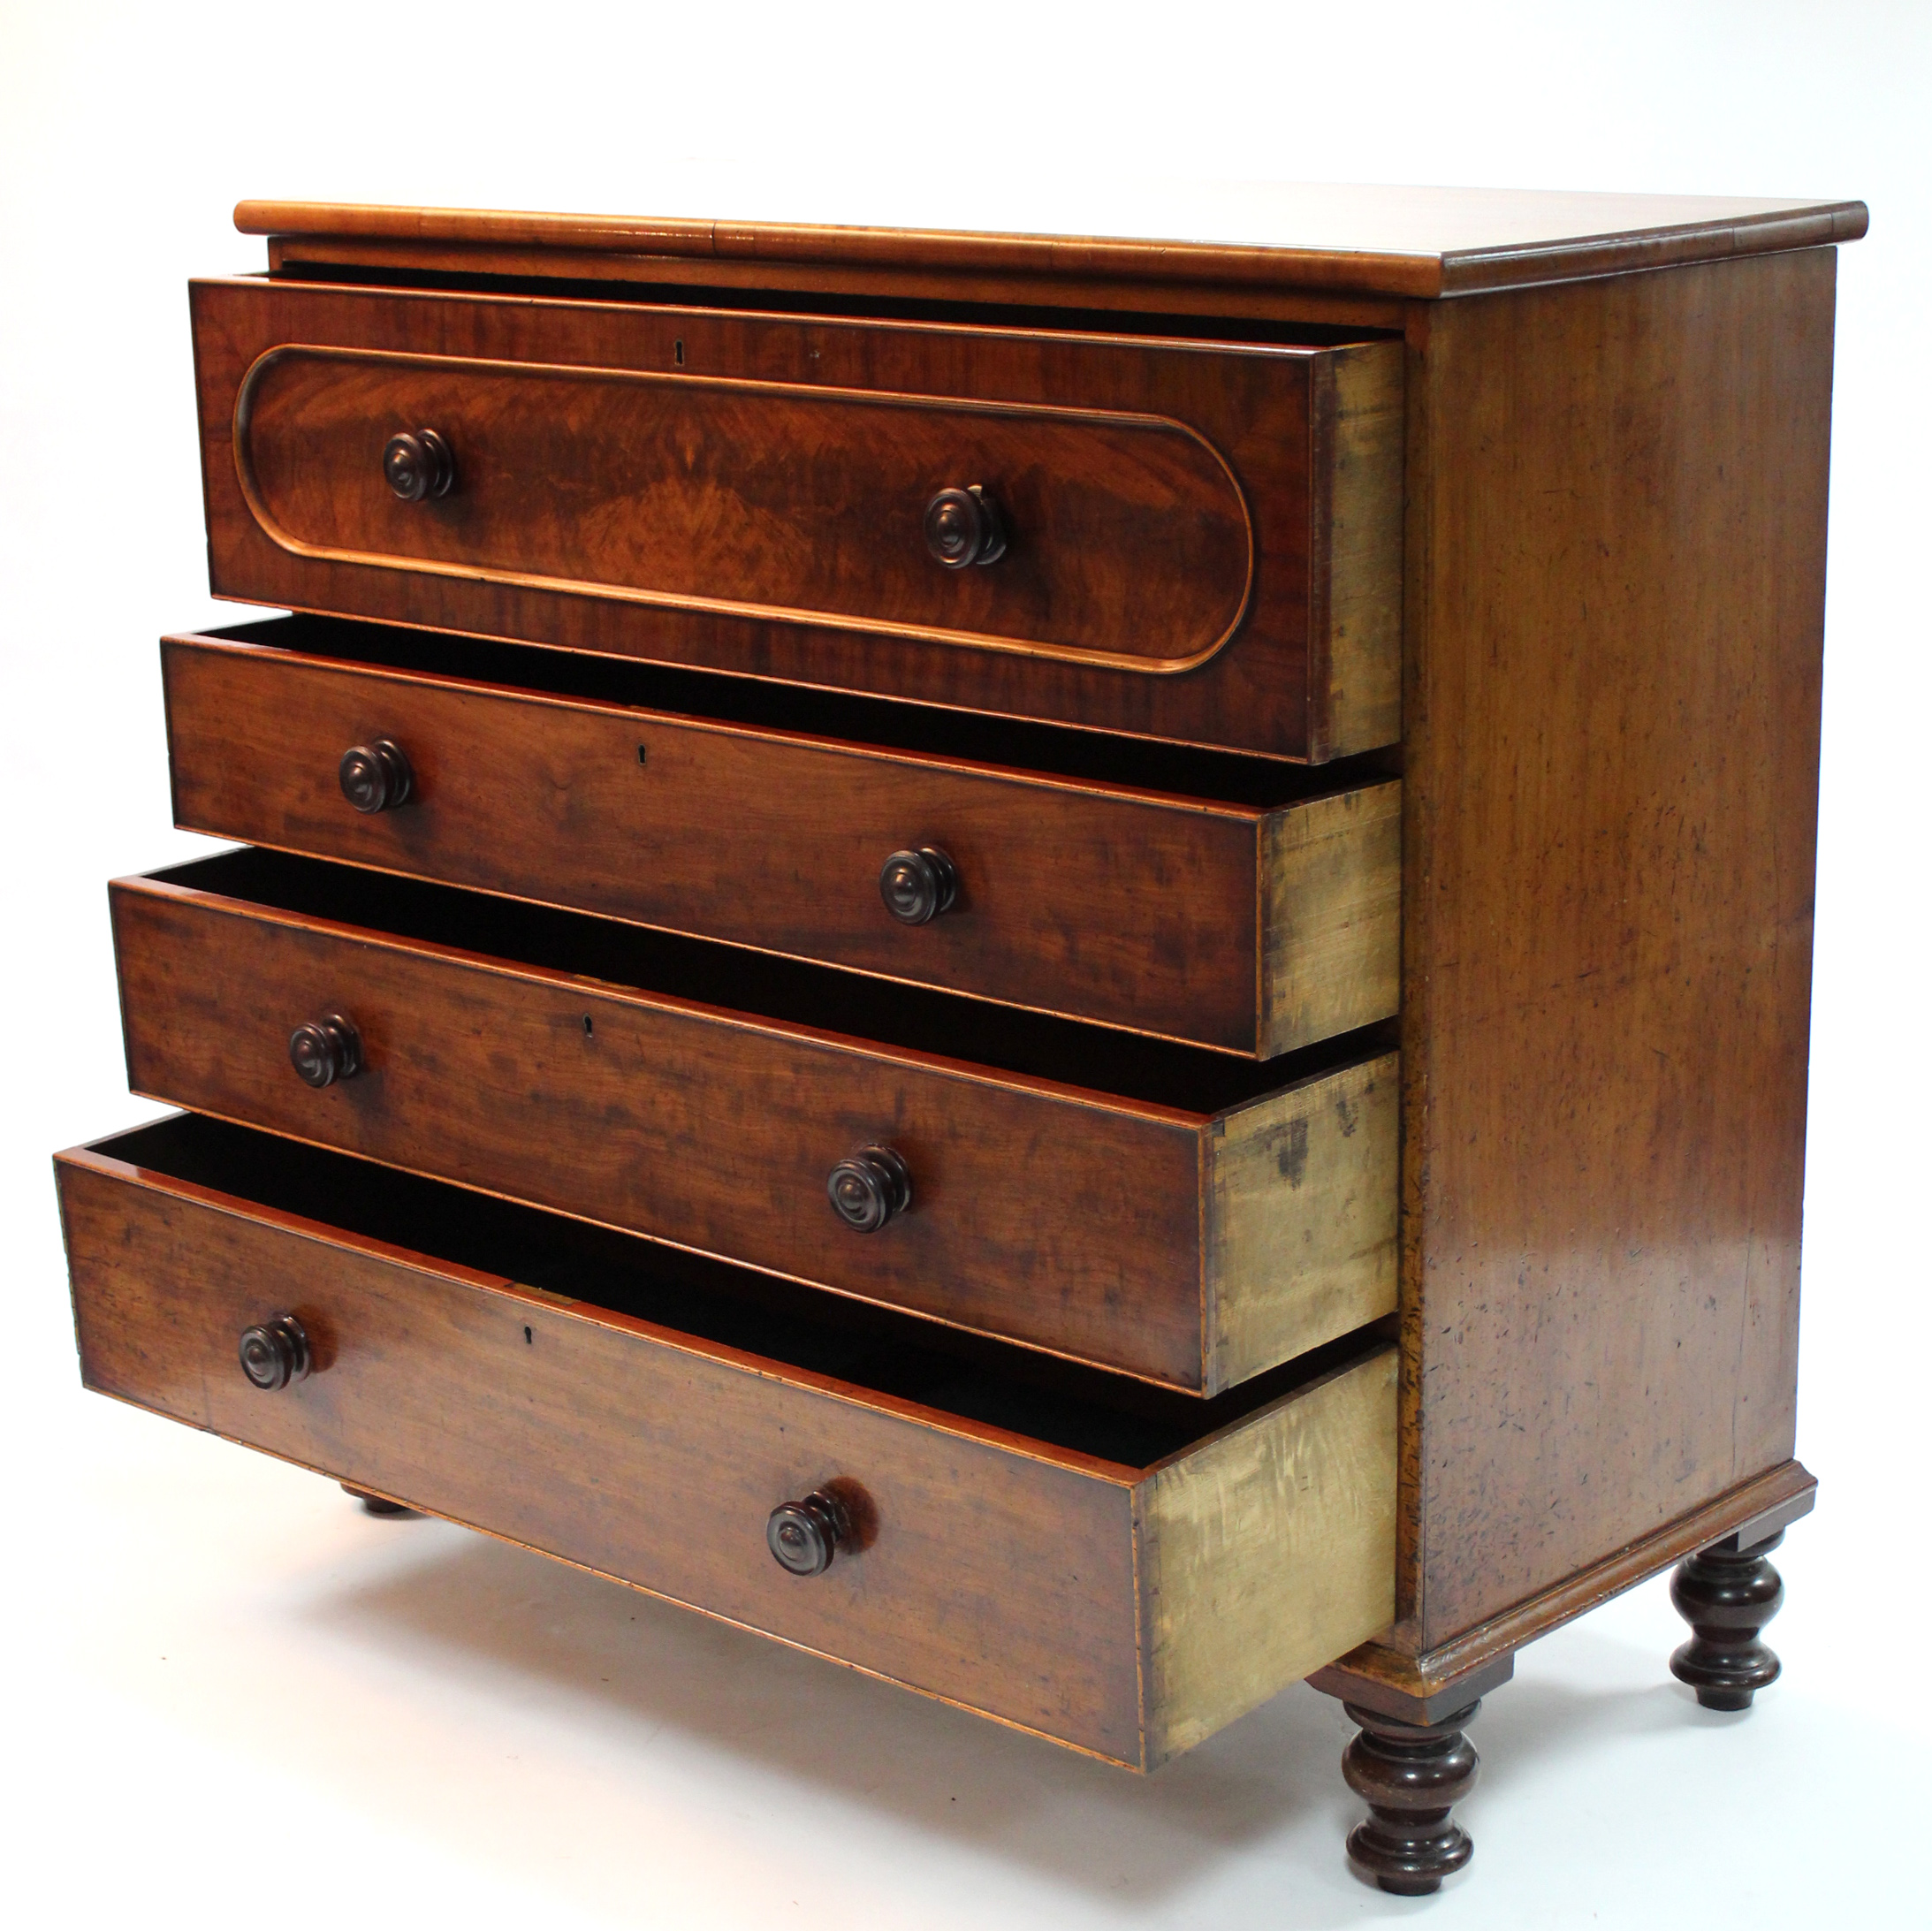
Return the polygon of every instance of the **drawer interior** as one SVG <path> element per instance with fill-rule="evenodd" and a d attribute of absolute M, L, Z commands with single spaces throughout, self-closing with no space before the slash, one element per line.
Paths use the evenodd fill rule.
<path fill-rule="evenodd" d="M 802 734 L 830 741 L 1084 780 L 1133 791 L 1266 810 L 1344 792 L 1400 772 L 1399 746 L 1311 766 L 1269 758 L 742 676 L 327 616 L 296 614 L 202 632 L 217 640 L 327 658 L 364 667 L 475 682 L 559 698 L 619 705 L 743 727 Z"/>
<path fill-rule="evenodd" d="M 1208 1401 L 799 1286 L 617 1232 L 214 1119 L 185 1113 L 95 1144 L 92 1152 L 248 1203 L 651 1324 L 679 1336 L 719 1345 L 1134 1470 L 1144 1469 L 1384 1344 L 1379 1326 L 1343 1338 Z"/>
<path fill-rule="evenodd" d="M 156 872 L 158 881 L 251 904 L 856 1038 L 1210 1116 L 1300 1081 L 1394 1047 L 1394 1022 L 1383 1022 L 1258 1064 L 1190 1045 L 1029 1011 L 1002 1011 L 970 999 L 557 908 L 525 903 L 316 859 L 247 847 Z"/>

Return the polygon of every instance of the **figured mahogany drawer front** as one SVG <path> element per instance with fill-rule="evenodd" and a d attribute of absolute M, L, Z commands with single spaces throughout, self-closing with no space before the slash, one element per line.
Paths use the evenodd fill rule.
<path fill-rule="evenodd" d="M 1188 342 L 267 283 L 196 284 L 193 292 L 214 587 L 219 594 L 1171 736 L 1318 758 L 1393 741 L 1399 616 L 1401 348 L 1388 341 L 1338 348 Z"/>
<path fill-rule="evenodd" d="M 98 1389 L 1134 1767 L 1152 1767 L 1380 1630 L 1393 1614 L 1396 1399 L 1394 1352 L 1384 1348 L 1280 1394 L 1198 1441 L 1165 1422 L 1137 1428 L 1158 1453 L 1135 1466 L 958 1416 L 261 1205 L 262 1179 L 304 1152 L 224 1157 L 248 1171 L 223 1178 L 225 1141 L 259 1137 L 179 1118 L 61 1158 L 57 1165 L 85 1382 Z M 263 1330 L 300 1338 L 286 1385 L 239 1359 L 243 1334 Z M 810 1552 L 817 1521 L 829 1560 L 817 1574 L 787 1572 L 773 1551 Z M 424 1233 L 462 1206 L 407 1215 Z M 788 1503 L 806 1517 L 802 1535 L 772 1518 Z M 567 1252 L 569 1228 L 524 1245 Z M 1008 1406 L 1043 1411 L 1019 1389 Z"/>
<path fill-rule="evenodd" d="M 1240 488 L 1213 445 L 1176 421 L 1145 414 L 983 403 L 658 371 L 558 369 L 468 357 L 293 346 L 272 349 L 249 370 L 237 402 L 236 460 L 246 498 L 261 528 L 292 554 L 522 586 L 553 587 L 641 604 L 917 635 L 966 646 L 1151 669 L 1189 668 L 1220 648 L 1246 609 L 1255 567 L 1250 520 Z M 399 494 L 394 468 L 415 452 L 404 440 L 385 471 L 370 458 L 377 440 L 437 424 L 439 471 L 420 498 Z"/>
<path fill-rule="evenodd" d="M 854 1038 L 867 1013 L 848 1006 L 842 1032 L 696 1001 L 741 989 L 763 997 L 779 964 L 604 924 L 249 851 L 112 888 L 130 1083 L 141 1093 L 544 1205 L 1190 1390 L 1221 1389 L 1392 1311 L 1395 1293 L 1396 1093 L 1393 1054 L 1274 1070 L 1098 1033 L 1079 1085 L 944 1056 L 960 1002 L 943 1001 L 919 1051 Z M 476 952 L 495 919 L 509 942 L 546 920 L 579 947 L 530 964 Z M 676 957 L 680 993 L 605 983 L 633 958 Z M 1093 1090 L 1102 1076 L 1133 1077 L 1137 1092 Z"/>
<path fill-rule="evenodd" d="M 1269 809 L 1200 801 L 807 737 L 340 663 L 240 642 L 177 637 L 163 646 L 176 820 L 189 829 L 554 903 L 1265 1058 L 1391 1015 L 1398 1000 L 1399 786 L 1387 782 Z M 370 762 L 385 756 L 401 776 L 384 779 Z"/>

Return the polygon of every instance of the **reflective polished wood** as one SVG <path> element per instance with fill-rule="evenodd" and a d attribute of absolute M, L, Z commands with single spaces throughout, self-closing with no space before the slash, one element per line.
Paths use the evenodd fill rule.
<path fill-rule="evenodd" d="M 1467 1719 L 1528 1642 L 1672 1563 L 1695 1634 L 1672 1666 L 1707 1699 L 1738 1707 L 1776 1674 L 1758 1631 L 1782 1598 L 1765 1551 L 1814 1501 L 1793 1436 L 1836 245 L 1864 232 L 1860 203 L 1341 190 L 1181 196 L 986 225 L 654 219 L 246 203 L 270 272 L 192 290 L 212 587 L 293 618 L 164 646 L 177 820 L 256 847 L 112 889 L 132 1083 L 196 1113 L 61 1163 L 85 1370 L 91 1383 L 324 1471 L 361 1493 L 451 1515 L 1125 1764 L 1151 1768 L 1305 1674 L 1358 1723 L 1345 1773 L 1372 1808 L 1350 1852 L 1385 1889 L 1421 1893 L 1466 1865 Z"/>

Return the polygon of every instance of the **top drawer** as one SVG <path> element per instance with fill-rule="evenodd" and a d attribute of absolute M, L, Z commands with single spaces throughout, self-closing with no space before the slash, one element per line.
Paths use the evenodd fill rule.
<path fill-rule="evenodd" d="M 193 302 L 213 589 L 222 596 L 719 669 L 1317 761 L 1396 738 L 1400 577 L 1401 345 L 1386 341 L 1334 347 L 1231 344 L 254 282 L 195 284 Z"/>

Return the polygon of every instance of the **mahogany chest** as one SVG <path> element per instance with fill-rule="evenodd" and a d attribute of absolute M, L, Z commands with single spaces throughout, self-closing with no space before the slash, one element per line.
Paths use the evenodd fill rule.
<path fill-rule="evenodd" d="M 1713 1706 L 1741 1708 L 1778 1670 L 1759 1635 L 1781 1594 L 1767 1554 L 1815 1486 L 1792 1454 L 1835 247 L 1864 232 L 1860 204 L 1304 190 L 1183 238 L 969 234 L 243 202 L 269 273 L 192 285 L 191 315 L 212 589 L 283 613 L 162 642 L 175 821 L 241 848 L 110 887 L 130 1085 L 183 1111 L 57 1162 L 86 1384 L 327 1474 L 376 1509 L 439 1514 L 1136 1769 L 1151 1769 L 1303 1677 L 1345 1699 L 1361 1730 L 1343 1768 L 1371 1810 L 1349 1851 L 1387 1889 L 1430 1891 L 1471 1854 L 1450 1808 L 1476 1775 L 1464 1727 L 1523 1644 L 1669 1565 L 1693 1635 L 1671 1664 Z"/>

